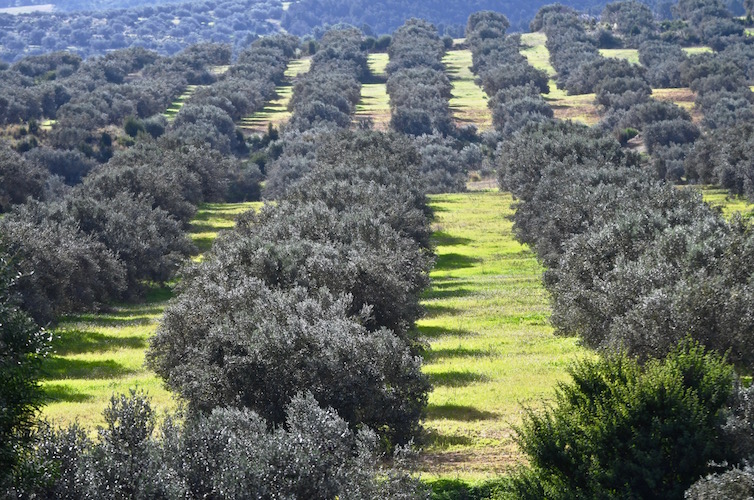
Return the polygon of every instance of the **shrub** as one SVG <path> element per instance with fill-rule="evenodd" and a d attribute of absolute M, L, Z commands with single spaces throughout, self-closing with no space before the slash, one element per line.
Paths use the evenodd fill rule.
<path fill-rule="evenodd" d="M 9 483 L 11 473 L 17 465 L 24 448 L 30 441 L 30 432 L 33 428 L 37 410 L 41 402 L 42 394 L 38 384 L 40 363 L 47 346 L 47 335 L 19 307 L 19 299 L 13 286 L 18 278 L 13 268 L 11 260 L 4 252 L 0 252 L 0 372 L 3 378 L 0 387 L 0 491 Z"/>
<path fill-rule="evenodd" d="M 572 381 L 559 386 L 554 407 L 540 412 L 529 410 L 518 432 L 518 441 L 531 465 L 513 479 L 509 497 L 515 498 L 681 498 L 684 491 L 701 475 L 710 471 L 710 461 L 725 459 L 728 455 L 720 439 L 726 401 L 732 392 L 733 370 L 722 358 L 686 340 L 673 350 L 666 359 L 649 362 L 644 367 L 625 355 L 613 355 L 602 359 L 581 361 L 569 370 Z"/>

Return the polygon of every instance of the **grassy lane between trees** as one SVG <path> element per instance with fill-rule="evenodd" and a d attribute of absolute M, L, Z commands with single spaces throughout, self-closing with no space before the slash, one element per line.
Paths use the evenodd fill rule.
<path fill-rule="evenodd" d="M 389 57 L 387 53 L 370 53 L 368 56 L 368 66 L 372 75 L 373 81 L 363 83 L 361 89 L 361 100 L 357 103 L 355 115 L 356 120 L 367 118 L 371 119 L 376 130 L 387 130 L 389 127 L 391 116 L 390 104 L 385 82 L 387 77 L 385 69 L 389 61 Z"/>
<path fill-rule="evenodd" d="M 556 337 L 548 322 L 549 308 L 546 293 L 541 283 L 542 269 L 530 249 L 517 243 L 512 234 L 512 198 L 509 194 L 489 191 L 431 196 L 431 205 L 436 214 L 434 240 L 438 257 L 432 276 L 433 283 L 424 300 L 427 316 L 419 322 L 421 332 L 431 347 L 424 367 L 435 387 L 430 397 L 426 423 L 428 441 L 422 460 L 423 477 L 475 480 L 499 475 L 520 458 L 512 438 L 512 426 L 520 421 L 522 405 L 536 405 L 551 397 L 557 381 L 565 379 L 565 366 L 588 352 L 577 346 L 575 338 Z"/>
<path fill-rule="evenodd" d="M 154 287 L 148 292 L 144 303 L 116 305 L 105 312 L 94 314 L 82 314 L 64 318 L 50 332 L 53 338 L 52 353 L 44 362 L 42 384 L 49 403 L 43 407 L 42 415 L 63 426 L 78 421 L 81 425 L 90 430 L 104 423 L 102 412 L 113 393 L 126 393 L 133 388 L 143 389 L 151 396 L 153 407 L 158 411 L 175 408 L 176 402 L 154 373 L 144 367 L 144 355 L 150 338 L 156 330 L 166 304 L 172 294 L 169 287 Z M 207 204 L 198 211 L 191 228 L 191 236 L 201 253 L 208 249 L 219 231 L 233 226 L 235 217 L 242 212 L 257 207 L 260 203 L 240 203 L 236 204 Z"/>
<path fill-rule="evenodd" d="M 297 77 L 308 72 L 311 65 L 311 57 L 291 60 L 288 65 L 285 72 L 286 82 L 276 88 L 277 97 L 267 103 L 267 105 L 261 110 L 249 117 L 242 119 L 239 125 L 242 130 L 251 133 L 263 133 L 267 131 L 269 124 L 278 127 L 290 119 L 291 114 L 288 110 L 288 105 L 292 96 L 294 80 Z"/>
<path fill-rule="evenodd" d="M 487 105 L 487 96 L 482 88 L 475 83 L 475 77 L 470 68 L 473 64 L 471 50 L 464 49 L 462 50 L 448 50 L 442 60 L 446 68 L 446 73 L 452 84 L 452 96 L 449 102 L 450 107 L 457 125 L 461 126 L 470 124 L 475 125 L 480 132 L 492 129 L 492 118 L 491 111 Z"/>
<path fill-rule="evenodd" d="M 550 78 L 549 84 L 550 90 L 549 94 L 543 96 L 553 109 L 555 118 L 563 120 L 570 120 L 592 126 L 600 120 L 600 114 L 595 102 L 595 94 L 568 95 L 566 91 L 559 88 L 555 80 L 556 72 L 549 60 L 549 52 L 546 46 L 547 36 L 542 32 L 526 33 L 521 36 L 522 53 L 534 68 L 545 71 Z"/>
<path fill-rule="evenodd" d="M 522 405 L 538 405 L 552 396 L 556 382 L 565 378 L 565 366 L 588 351 L 577 346 L 576 338 L 555 337 L 548 323 L 549 308 L 545 291 L 540 283 L 542 270 L 531 251 L 514 240 L 512 233 L 510 194 L 488 191 L 431 196 L 431 204 L 436 213 L 434 240 L 438 257 L 431 288 L 424 297 L 427 316 L 419 322 L 422 335 L 431 347 L 424 366 L 434 385 L 426 419 L 427 439 L 421 465 L 422 477 L 473 480 L 491 478 L 508 469 L 520 457 L 512 438 L 512 426 L 520 421 Z M 103 423 L 102 412 L 113 393 L 127 393 L 132 387 L 146 390 L 158 412 L 175 407 L 176 402 L 154 373 L 144 368 L 144 352 L 171 295 L 169 287 L 153 287 L 143 303 L 117 305 L 104 312 L 66 317 L 52 330 L 53 352 L 44 363 L 43 388 L 49 400 L 42 413 L 62 426 L 77 421 L 90 430 Z M 240 204 L 207 204 L 200 209 L 192 223 L 191 236 L 201 253 L 207 250 L 220 230 L 230 228 L 237 214 L 259 206 L 259 202 Z M 719 189 L 704 188 L 704 198 L 730 216 L 735 210 L 750 215 L 754 206 Z"/>

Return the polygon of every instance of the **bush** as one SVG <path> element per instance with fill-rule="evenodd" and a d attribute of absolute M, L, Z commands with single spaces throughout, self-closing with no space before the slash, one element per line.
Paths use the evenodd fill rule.
<path fill-rule="evenodd" d="M 518 432 L 518 440 L 531 465 L 513 479 L 509 498 L 681 498 L 685 490 L 701 475 L 710 471 L 710 461 L 728 459 L 728 453 L 720 439 L 725 407 L 733 387 L 733 369 L 718 355 L 707 352 L 697 344 L 685 340 L 662 361 L 652 361 L 643 366 L 623 355 L 614 355 L 602 359 L 581 361 L 569 370 L 572 381 L 559 386 L 554 407 L 540 412 L 529 410 Z"/>
<path fill-rule="evenodd" d="M 367 428 L 355 432 L 331 409 L 322 409 L 310 394 L 297 394 L 286 408 L 284 425 L 270 427 L 268 422 L 250 410 L 225 408 L 184 420 L 170 415 L 156 434 L 154 413 L 146 395 L 132 392 L 130 396 L 114 396 L 105 412 L 106 427 L 100 429 L 98 442 L 91 442 L 77 425 L 57 431 L 43 424 L 36 435 L 36 445 L 23 464 L 29 475 L 17 478 L 16 488 L 4 490 L 6 497 L 93 499 L 175 499 L 296 498 L 413 499 L 426 497 L 420 484 L 400 468 L 404 459 L 398 455 L 395 467 L 380 467 L 375 434 Z"/>
<path fill-rule="evenodd" d="M 37 411 L 42 399 L 41 389 L 38 384 L 40 363 L 47 347 L 47 335 L 19 307 L 19 299 L 13 287 L 18 277 L 13 269 L 11 260 L 4 252 L 0 252 L 0 347 L 0 372 L 2 376 L 0 387 L 0 466 L 0 491 L 9 483 L 11 474 L 17 465 L 24 448 L 31 440 L 30 432 L 33 428 Z"/>
<path fill-rule="evenodd" d="M 391 331 L 383 328 L 370 332 L 360 324 L 360 319 L 349 315 L 350 301 L 348 297 L 334 297 L 324 290 L 310 295 L 301 287 L 288 291 L 271 289 L 257 278 L 232 277 L 212 269 L 183 283 L 184 291 L 167 309 L 159 331 L 152 341 L 148 355 L 150 364 L 169 386 L 188 400 L 192 409 L 206 414 L 218 407 L 250 408 L 275 424 L 284 423 L 285 407 L 297 393 L 308 389 L 323 406 L 331 406 L 355 429 L 362 423 L 378 431 L 387 445 L 407 442 L 416 435 L 429 384 L 420 369 L 422 360 L 413 356 L 405 343 Z"/>

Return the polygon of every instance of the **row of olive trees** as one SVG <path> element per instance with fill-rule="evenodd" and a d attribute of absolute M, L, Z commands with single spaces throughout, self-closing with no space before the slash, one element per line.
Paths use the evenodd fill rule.
<path fill-rule="evenodd" d="M 436 28 L 431 24 L 423 20 L 411 19 L 394 32 L 388 52 L 391 59 L 386 69 L 388 76 L 386 85 L 390 100 L 392 129 L 413 136 L 428 135 L 436 132 L 445 136 L 454 134 L 455 128 L 448 102 L 451 95 L 451 84 L 446 75 L 442 59 L 447 47 L 439 37 Z"/>
<path fill-rule="evenodd" d="M 471 125 L 456 128 L 449 105 L 452 88 L 442 60 L 446 50 L 453 44 L 449 37 L 440 39 L 434 26 L 427 22 L 413 19 L 408 21 L 394 33 L 389 49 L 390 61 L 387 67 L 386 89 L 390 97 L 391 117 L 390 125 L 392 129 L 413 138 L 422 156 L 419 172 L 428 193 L 456 192 L 465 190 L 468 171 L 480 168 L 483 157 L 475 127 Z"/>
<path fill-rule="evenodd" d="M 292 118 L 285 127 L 280 140 L 268 146 L 268 156 L 272 161 L 266 166 L 267 178 L 264 196 L 269 199 L 278 199 L 284 197 L 287 190 L 307 173 L 311 168 L 314 149 L 323 137 L 336 130 L 350 127 L 352 116 L 361 94 L 361 82 L 369 73 L 366 50 L 363 44 L 361 31 L 351 28 L 330 30 L 322 37 L 308 73 L 300 76 L 294 86 L 289 108 L 292 113 Z"/>
<path fill-rule="evenodd" d="M 7 148 L 3 149 L 0 173 L 4 180 L 1 196 L 3 211 L 13 211 L 3 219 L 4 239 L 12 252 L 18 253 L 17 266 L 25 274 L 18 284 L 25 306 L 38 321 L 51 321 L 63 313 L 96 308 L 112 299 L 138 297 L 145 281 L 164 282 L 171 279 L 181 261 L 195 250 L 184 233 L 200 202 L 258 199 L 261 175 L 257 167 L 226 155 L 245 144 L 227 112 L 213 105 L 187 106 L 170 125 L 134 119 L 129 123 L 134 127 L 135 145 L 127 149 L 118 149 L 106 163 L 98 166 L 79 151 L 38 147 L 21 156 Z M 253 44 L 245 58 L 261 57 L 253 67 L 263 72 L 284 66 L 293 49 L 291 37 L 277 37 Z M 211 45 L 191 49 L 183 58 L 203 71 L 220 57 Z M 97 122 L 83 124 L 85 133 L 97 133 Z M 29 196 L 42 202 L 11 208 L 26 201 Z M 172 71 L 179 71 L 185 64 L 171 64 Z"/>
<path fill-rule="evenodd" d="M 498 152 L 499 182 L 519 199 L 514 229 L 518 238 L 530 245 L 547 268 L 543 279 L 552 299 L 552 322 L 559 333 L 578 335 L 584 344 L 612 354 L 616 351 L 645 360 L 664 357 L 688 336 L 749 371 L 754 363 L 750 348 L 752 327 L 751 316 L 754 236 L 750 225 L 737 218 L 729 222 L 703 202 L 699 194 L 652 181 L 647 177 L 638 156 L 622 149 L 616 140 L 595 130 L 565 122 L 531 126 L 501 145 Z M 608 456 L 599 432 L 571 447 L 567 464 L 546 451 L 570 441 L 570 433 L 590 425 L 607 426 L 600 410 L 614 415 L 622 401 L 605 385 L 607 400 L 593 394 L 595 381 L 612 379 L 621 392 L 644 384 L 626 375 L 628 361 L 615 360 L 574 369 L 574 385 L 563 387 L 557 411 L 530 415 L 521 434 L 522 442 L 536 460 L 517 485 L 520 496 L 530 499 L 539 494 L 560 498 L 600 496 L 615 497 L 651 494 L 659 498 L 676 497 L 704 473 L 717 471 L 711 460 L 732 466 L 754 456 L 754 448 L 745 438 L 754 427 L 750 414 L 740 407 L 748 396 L 737 392 L 727 376 L 708 386 L 716 392 L 707 422 L 699 422 L 701 432 L 685 441 L 676 434 L 686 428 L 684 413 L 688 399 L 675 408 L 653 406 L 651 392 L 630 397 L 631 405 L 650 404 L 635 416 L 667 422 L 662 430 L 625 418 L 611 432 L 630 425 L 636 452 L 630 456 Z M 649 441 L 674 443 L 659 453 L 679 453 L 690 460 L 681 471 L 671 459 L 649 466 L 645 459 L 656 452 L 642 446 L 639 436 L 652 436 Z M 565 473 L 570 465 L 585 464 L 588 456 L 593 471 L 585 475 Z M 660 367 L 647 361 L 647 377 L 659 383 Z M 694 362 L 697 370 L 716 370 L 712 361 L 706 358 Z M 729 479 L 723 478 L 697 488 L 718 487 Z M 596 400 L 607 406 L 591 409 L 583 402 Z M 730 440 L 720 441 L 727 428 L 734 434 Z M 700 394 L 696 381 L 685 390 Z M 705 448 L 704 438 L 717 444 Z M 688 361 L 691 354 L 675 354 Z"/>
<path fill-rule="evenodd" d="M 467 42 L 472 52 L 473 63 L 472 70 L 477 76 L 477 80 L 490 98 L 488 104 L 492 111 L 494 127 L 503 138 L 510 137 L 528 123 L 546 121 L 553 117 L 553 111 L 541 96 L 549 91 L 548 77 L 545 72 L 532 67 L 524 56 L 520 55 L 520 36 L 505 36 L 509 24 L 507 18 L 501 14 L 487 11 L 476 13 L 469 17 L 466 29 Z"/>

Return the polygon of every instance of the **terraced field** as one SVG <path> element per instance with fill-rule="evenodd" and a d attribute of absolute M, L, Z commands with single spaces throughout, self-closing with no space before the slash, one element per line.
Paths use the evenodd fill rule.
<path fill-rule="evenodd" d="M 260 111 L 249 117 L 242 119 L 239 126 L 245 133 L 263 133 L 267 131 L 270 124 L 275 127 L 279 127 L 290 119 L 291 114 L 288 110 L 288 105 L 292 96 L 293 86 L 297 77 L 308 72 L 311 65 L 311 59 L 310 57 L 290 61 L 285 73 L 286 78 L 286 82 L 276 88 L 276 99 L 269 101 L 265 107 Z"/>
<path fill-rule="evenodd" d="M 449 103 L 457 126 L 470 125 L 475 125 L 480 132 L 492 129 L 492 117 L 491 112 L 487 105 L 487 96 L 481 87 L 475 83 L 475 75 L 471 72 L 472 60 L 471 50 L 464 49 L 447 51 L 443 61 L 446 67 L 446 72 L 452 84 L 452 96 Z"/>
<path fill-rule="evenodd" d="M 389 61 L 389 57 L 387 53 L 370 53 L 368 56 L 368 64 L 372 77 L 370 81 L 362 84 L 361 91 L 361 101 L 357 104 L 355 115 L 356 121 L 370 118 L 376 130 L 388 130 L 391 117 L 390 105 L 385 83 L 387 77 L 385 69 Z"/>

